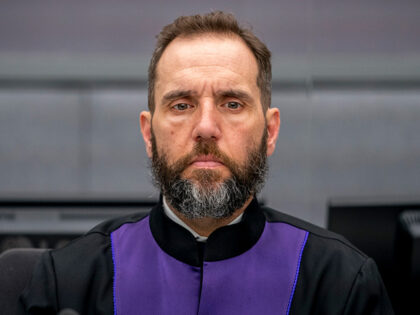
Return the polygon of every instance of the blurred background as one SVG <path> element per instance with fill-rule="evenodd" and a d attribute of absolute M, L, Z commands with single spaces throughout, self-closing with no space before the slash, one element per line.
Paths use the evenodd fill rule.
<path fill-rule="evenodd" d="M 270 175 L 261 197 L 267 205 L 322 226 L 326 226 L 326 206 L 328 198 L 336 196 L 411 196 L 420 192 L 420 2 L 414 0 L 388 1 L 384 0 L 360 1 L 307 0 L 235 1 L 168 1 L 90 0 L 56 1 L 2 0 L 0 6 L 0 192 L 2 197 L 55 196 L 129 196 L 152 201 L 158 198 L 149 176 L 148 163 L 138 125 L 138 115 L 147 105 L 147 66 L 154 47 L 156 34 L 176 17 L 219 9 L 234 13 L 243 24 L 252 26 L 254 31 L 271 49 L 273 56 L 273 91 L 272 106 L 280 107 L 282 122 L 276 153 L 270 160 Z"/>

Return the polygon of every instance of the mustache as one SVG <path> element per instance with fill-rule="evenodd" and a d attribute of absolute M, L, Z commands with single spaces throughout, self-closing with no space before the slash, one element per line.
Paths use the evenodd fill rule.
<path fill-rule="evenodd" d="M 179 174 L 189 166 L 197 156 L 204 155 L 211 155 L 217 159 L 227 167 L 235 174 L 240 168 L 240 166 L 226 155 L 226 154 L 220 151 L 216 143 L 212 140 L 203 140 L 196 143 L 192 151 L 176 161 L 171 167 L 172 171 L 176 174 Z"/>

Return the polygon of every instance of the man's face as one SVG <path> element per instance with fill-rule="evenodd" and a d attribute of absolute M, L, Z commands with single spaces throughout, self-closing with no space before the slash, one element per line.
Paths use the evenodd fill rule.
<path fill-rule="evenodd" d="M 255 58 L 250 50 L 238 37 L 222 35 L 207 34 L 198 36 L 176 38 L 165 50 L 158 64 L 155 88 L 155 110 L 153 116 L 146 112 L 141 113 L 140 121 L 149 157 L 162 158 L 170 169 L 178 169 L 180 177 L 204 188 L 215 187 L 229 179 L 238 172 L 242 172 L 244 167 L 248 167 L 256 153 L 263 149 L 262 156 L 270 155 L 274 150 L 279 124 L 279 114 L 277 109 L 270 109 L 264 114 L 260 100 L 260 92 L 256 82 L 258 70 Z"/>

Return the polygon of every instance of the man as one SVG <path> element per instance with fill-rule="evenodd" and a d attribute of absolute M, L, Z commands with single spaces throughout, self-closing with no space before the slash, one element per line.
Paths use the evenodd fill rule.
<path fill-rule="evenodd" d="M 217 12 L 201 16 L 180 17 L 161 31 L 149 70 L 149 111 L 140 113 L 141 130 L 152 165 L 155 180 L 162 193 L 161 201 L 148 216 L 137 215 L 116 219 L 100 225 L 65 248 L 46 253 L 36 270 L 31 284 L 24 293 L 22 299 L 27 311 L 33 314 L 54 314 L 62 309 L 71 308 L 82 314 L 378 314 L 392 314 L 391 306 L 374 262 L 339 236 L 268 208 L 259 206 L 255 196 L 261 188 L 267 168 L 265 158 L 273 153 L 280 124 L 279 110 L 270 106 L 271 65 L 269 49 L 248 30 L 240 28 L 232 15 Z"/>

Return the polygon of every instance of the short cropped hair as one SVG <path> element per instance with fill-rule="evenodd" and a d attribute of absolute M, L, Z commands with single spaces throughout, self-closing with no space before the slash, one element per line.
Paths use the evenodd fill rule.
<path fill-rule="evenodd" d="M 258 67 L 258 74 L 256 79 L 258 88 L 260 89 L 261 101 L 264 112 L 270 107 L 271 99 L 271 53 L 264 43 L 258 39 L 256 35 L 249 29 L 241 27 L 233 15 L 220 11 L 215 11 L 210 13 L 202 15 L 184 16 L 179 17 L 172 23 L 164 27 L 157 37 L 157 43 L 150 62 L 148 73 L 148 107 L 153 115 L 155 108 L 155 84 L 157 77 L 156 71 L 157 65 L 166 47 L 176 38 L 180 36 L 189 36 L 210 33 L 233 35 L 239 36 L 251 50 L 256 59 Z"/>

